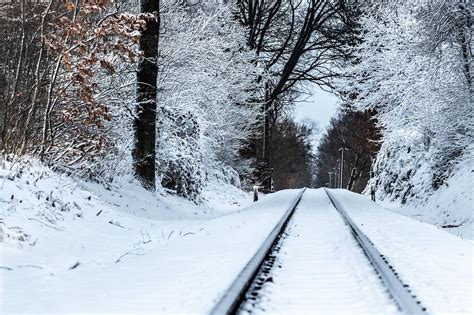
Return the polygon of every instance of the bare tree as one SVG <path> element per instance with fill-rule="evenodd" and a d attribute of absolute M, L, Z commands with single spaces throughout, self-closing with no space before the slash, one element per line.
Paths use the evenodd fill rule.
<path fill-rule="evenodd" d="M 253 151 L 256 155 L 261 179 L 267 191 L 271 189 L 272 176 L 271 133 L 280 110 L 288 103 L 293 101 L 299 84 L 305 82 L 312 82 L 325 87 L 331 87 L 331 79 L 338 75 L 336 63 L 339 59 L 346 56 L 345 46 L 353 40 L 354 28 L 352 17 L 352 10 L 349 6 L 351 1 L 341 0 L 278 0 L 274 1 L 262 0 L 237 0 L 239 20 L 248 30 L 247 43 L 257 54 L 256 62 L 262 63 L 266 72 L 256 80 L 264 82 L 264 90 L 261 102 L 263 115 L 261 131 L 262 137 L 253 142 Z"/>
<path fill-rule="evenodd" d="M 318 130 L 318 125 L 311 121 L 306 121 L 302 123 L 297 123 L 290 117 L 282 119 L 278 119 L 273 134 L 273 150 L 272 154 L 274 158 L 274 189 L 276 190 L 307 187 L 311 186 L 313 180 L 314 170 L 314 155 L 312 151 L 313 147 L 311 141 L 313 136 Z"/>

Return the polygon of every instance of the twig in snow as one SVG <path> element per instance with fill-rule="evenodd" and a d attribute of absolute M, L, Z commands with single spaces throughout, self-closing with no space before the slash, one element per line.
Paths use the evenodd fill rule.
<path fill-rule="evenodd" d="M 442 225 L 441 228 L 456 228 L 460 227 L 465 223 L 463 222 L 459 224 L 458 224 Z"/>
<path fill-rule="evenodd" d="M 168 238 L 169 239 L 172 235 L 174 232 L 174 230 L 172 230 L 169 235 Z"/>
<path fill-rule="evenodd" d="M 140 256 L 138 255 L 142 255 L 144 254 L 140 253 L 133 252 L 141 249 L 139 248 L 135 248 L 137 249 L 133 249 L 126 252 L 119 257 L 115 262 L 116 263 L 120 262 L 122 258 L 126 256 L 127 255 L 135 255 Z"/>
<path fill-rule="evenodd" d="M 188 232 L 182 235 L 183 237 L 188 235 L 195 234 L 194 232 Z"/>
<path fill-rule="evenodd" d="M 76 262 L 74 265 L 67 269 L 72 270 L 78 267 L 80 264 L 79 262 Z"/>
<path fill-rule="evenodd" d="M 100 210 L 96 215 L 97 216 L 99 216 L 102 212 L 104 210 Z"/>
<path fill-rule="evenodd" d="M 116 221 L 115 222 L 111 220 L 111 221 L 108 222 L 111 224 L 122 228 L 126 228 L 125 227 L 121 225 Z"/>
<path fill-rule="evenodd" d="M 14 270 L 12 268 L 4 266 L 0 266 L 0 269 L 4 269 L 9 271 Z"/>
<path fill-rule="evenodd" d="M 145 232 L 143 232 L 143 228 L 139 230 L 141 231 L 140 232 L 142 236 L 142 243 L 145 244 L 150 243 L 152 241 L 150 236 L 149 234 L 145 229 Z"/>

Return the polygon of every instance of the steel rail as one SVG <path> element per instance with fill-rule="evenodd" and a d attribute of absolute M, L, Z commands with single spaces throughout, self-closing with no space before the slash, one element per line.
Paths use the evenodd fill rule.
<path fill-rule="evenodd" d="M 334 196 L 328 189 L 324 188 L 331 202 L 352 232 L 355 238 L 374 267 L 380 276 L 388 291 L 395 301 L 401 310 L 407 314 L 413 315 L 424 314 L 424 315 L 428 314 L 426 309 L 412 292 L 409 285 L 401 280 L 395 269 L 389 262 L 385 256 L 378 251 L 368 237 L 361 231 Z"/>
<path fill-rule="evenodd" d="M 286 224 L 290 219 L 294 213 L 297 206 L 301 199 L 306 188 L 302 188 L 290 206 L 254 255 L 238 275 L 211 311 L 210 314 L 214 315 L 235 314 L 241 304 L 245 299 L 245 294 L 248 290 L 255 279 L 266 258 L 270 253 L 273 246 L 277 243 L 279 235 L 284 232 Z"/>

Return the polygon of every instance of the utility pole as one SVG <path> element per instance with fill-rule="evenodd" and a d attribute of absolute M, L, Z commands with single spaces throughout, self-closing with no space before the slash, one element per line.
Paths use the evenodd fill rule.
<path fill-rule="evenodd" d="M 338 149 L 341 153 L 340 176 L 340 188 L 343 188 L 343 177 L 344 159 L 344 151 L 348 151 L 348 149 L 343 147 L 342 147 Z"/>

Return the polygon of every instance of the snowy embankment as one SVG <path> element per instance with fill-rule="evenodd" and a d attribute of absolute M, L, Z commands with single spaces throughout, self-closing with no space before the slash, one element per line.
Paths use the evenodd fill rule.
<path fill-rule="evenodd" d="M 437 190 L 433 192 L 429 195 L 424 193 L 426 197 L 422 199 L 423 193 L 421 193 L 419 198 L 410 201 L 402 205 L 396 201 L 383 200 L 380 204 L 398 213 L 415 219 L 424 222 L 435 225 L 455 235 L 472 240 L 474 239 L 474 235 L 473 231 L 474 221 L 473 213 L 474 209 L 474 202 L 473 198 L 474 194 L 473 177 L 474 172 L 471 161 L 464 165 Z M 422 184 L 415 184 L 416 188 Z"/>
<path fill-rule="evenodd" d="M 181 312 L 206 313 L 255 251 L 296 195 L 297 191 L 286 191 L 264 198 L 257 207 L 239 208 L 239 204 L 251 203 L 251 197 L 230 186 L 214 183 L 211 189 L 219 188 L 220 196 L 199 206 L 176 197 L 150 193 L 140 188 L 135 182 L 124 180 L 118 186 L 108 190 L 97 184 L 82 182 L 52 172 L 46 168 L 38 165 L 15 171 L 0 169 L 0 278 L 0 314 L 27 313 L 124 313 L 159 312 L 172 313 Z"/>
<path fill-rule="evenodd" d="M 473 254 L 473 243 L 450 234 L 435 226 L 417 221 L 387 210 L 372 202 L 366 197 L 343 190 L 332 190 L 333 195 L 346 212 L 360 229 L 374 244 L 378 251 L 386 257 L 404 283 L 409 284 L 413 295 L 417 296 L 432 314 L 472 314 L 473 310 L 474 291 Z"/>

